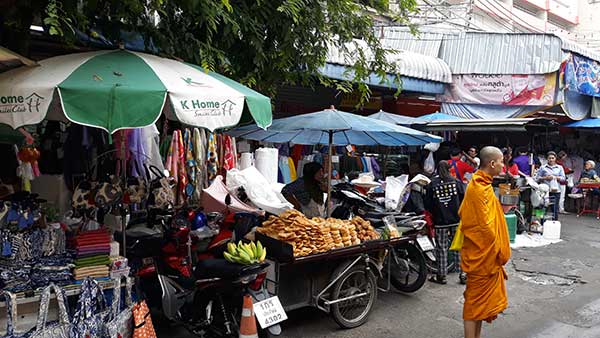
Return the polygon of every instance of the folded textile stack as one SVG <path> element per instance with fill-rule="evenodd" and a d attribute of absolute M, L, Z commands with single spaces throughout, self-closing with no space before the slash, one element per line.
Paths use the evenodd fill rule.
<path fill-rule="evenodd" d="M 15 267 L 3 266 L 0 269 L 0 289 L 11 292 L 16 293 L 21 292 L 32 289 L 30 278 L 31 268 L 28 266 Z"/>
<path fill-rule="evenodd" d="M 111 262 L 109 258 L 111 238 L 109 232 L 105 229 L 98 230 L 88 231 L 78 234 L 74 240 L 76 256 L 74 261 L 75 267 L 73 272 L 75 280 L 82 280 L 89 276 L 98 279 L 109 278 L 109 268 L 108 266 Z"/>

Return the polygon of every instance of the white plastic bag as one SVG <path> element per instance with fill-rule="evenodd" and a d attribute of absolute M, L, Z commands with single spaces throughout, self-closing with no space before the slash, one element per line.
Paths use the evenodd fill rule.
<path fill-rule="evenodd" d="M 440 143 L 429 143 L 424 146 L 424 149 L 429 151 L 432 152 L 436 152 L 440 147 Z"/>
<path fill-rule="evenodd" d="M 433 152 L 430 152 L 426 159 L 425 159 L 423 167 L 425 173 L 431 175 L 435 170 L 435 163 L 433 155 Z"/>
<path fill-rule="evenodd" d="M 402 175 L 398 177 L 388 176 L 386 179 L 385 204 L 386 209 L 391 210 L 396 210 L 398 207 L 404 192 L 408 184 L 408 175 Z"/>
<path fill-rule="evenodd" d="M 281 193 L 273 190 L 272 185 L 268 183 L 267 179 L 253 166 L 241 171 L 234 169 L 227 171 L 227 188 L 231 191 L 242 185 L 251 202 L 256 206 L 272 214 L 278 215 L 286 210 L 293 209 L 293 205 L 286 200 Z"/>

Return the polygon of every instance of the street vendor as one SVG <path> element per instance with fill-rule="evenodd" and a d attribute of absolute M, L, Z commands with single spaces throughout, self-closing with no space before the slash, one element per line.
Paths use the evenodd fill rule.
<path fill-rule="evenodd" d="M 324 217 L 325 213 L 325 199 L 324 194 L 326 191 L 326 185 L 324 182 L 324 169 L 322 165 L 316 162 L 311 162 L 304 165 L 303 172 L 303 177 L 298 179 L 291 183 L 286 185 L 282 190 L 282 194 L 288 201 L 294 205 L 294 208 L 302 212 L 307 218 L 318 217 Z"/>
<path fill-rule="evenodd" d="M 581 175 L 580 182 L 591 181 L 598 181 L 600 180 L 597 175 L 595 169 L 594 169 L 596 165 L 594 161 L 590 160 L 589 160 L 587 161 L 586 161 L 584 166 L 584 170 Z"/>

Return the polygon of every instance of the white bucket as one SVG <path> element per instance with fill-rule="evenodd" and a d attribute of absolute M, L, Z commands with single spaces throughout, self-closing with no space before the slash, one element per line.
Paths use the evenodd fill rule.
<path fill-rule="evenodd" d="M 561 227 L 561 222 L 559 221 L 545 221 L 543 225 L 543 237 L 544 239 L 553 240 L 560 239 Z"/>

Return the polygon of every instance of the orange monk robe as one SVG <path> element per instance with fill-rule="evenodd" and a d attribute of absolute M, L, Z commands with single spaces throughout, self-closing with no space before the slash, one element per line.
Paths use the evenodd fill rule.
<path fill-rule="evenodd" d="M 481 170 L 475 173 L 467 188 L 459 213 L 461 220 L 461 229 L 464 235 L 464 242 L 461 250 L 462 270 L 467 273 L 467 283 L 464 295 L 465 300 L 463 314 L 463 320 L 485 320 L 491 323 L 508 305 L 505 281 L 507 277 L 504 267 L 511 255 L 507 225 L 501 205 L 494 193 L 492 186 L 492 177 Z"/>

